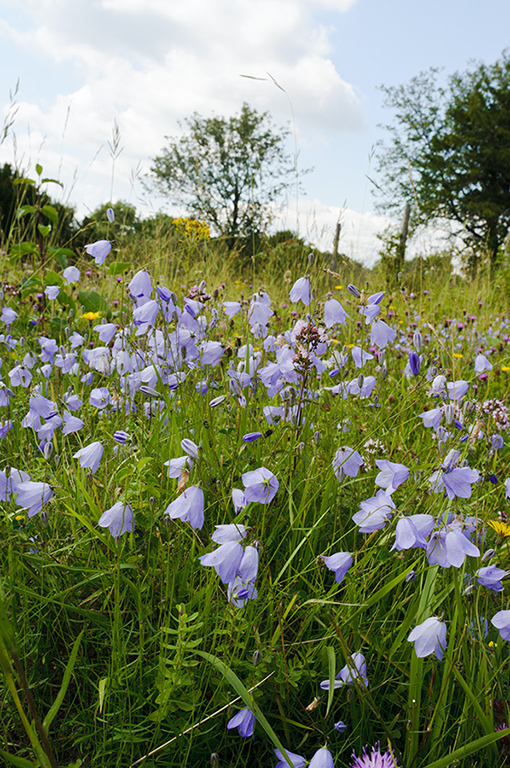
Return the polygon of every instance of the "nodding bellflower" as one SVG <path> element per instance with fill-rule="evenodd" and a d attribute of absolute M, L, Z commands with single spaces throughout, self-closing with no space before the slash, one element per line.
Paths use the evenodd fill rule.
<path fill-rule="evenodd" d="M 335 690 L 344 686 L 353 684 L 356 680 L 361 686 L 368 686 L 368 682 L 365 656 L 358 652 L 352 655 L 349 663 L 344 666 L 336 676 L 334 682 L 334 688 Z M 321 690 L 329 690 L 329 679 L 320 683 Z"/>
<path fill-rule="evenodd" d="M 291 763 L 294 768 L 304 768 L 307 762 L 305 758 L 295 753 L 286 750 L 286 755 L 288 759 Z M 289 768 L 289 764 L 279 749 L 274 750 L 278 762 L 274 768 Z"/>
<path fill-rule="evenodd" d="M 255 470 L 247 472 L 242 475 L 242 480 L 245 487 L 244 496 L 246 503 L 255 502 L 266 504 L 270 503 L 275 496 L 279 486 L 279 482 L 273 473 L 265 467 L 261 467 Z"/>
<path fill-rule="evenodd" d="M 326 747 L 322 747 L 315 753 L 310 762 L 308 768 L 334 768 L 333 758 L 330 752 Z"/>
<path fill-rule="evenodd" d="M 253 735 L 255 723 L 255 715 L 247 706 L 238 712 L 227 724 L 227 729 L 232 729 L 237 728 L 238 732 L 241 737 L 249 737 Z"/>
<path fill-rule="evenodd" d="M 352 555 L 348 552 L 341 552 L 328 556 L 321 556 L 321 558 L 324 562 L 327 568 L 335 573 L 335 580 L 340 584 L 343 580 L 347 572 L 352 565 L 353 561 Z"/>
<path fill-rule="evenodd" d="M 415 644 L 415 651 L 417 658 L 425 657 L 434 653 L 439 660 L 442 660 L 444 651 L 446 647 L 446 625 L 436 617 L 430 617 L 413 629 L 407 639 Z"/>
<path fill-rule="evenodd" d="M 510 641 L 510 610 L 503 610 L 498 612 L 492 617 L 491 622 L 499 631 L 501 638 L 506 641 Z"/>
<path fill-rule="evenodd" d="M 53 492 L 51 488 L 48 484 L 41 482 L 35 482 L 29 481 L 18 483 L 14 483 L 13 473 L 11 472 L 12 493 L 17 493 L 16 503 L 22 508 L 27 509 L 27 513 L 29 518 L 41 512 L 42 508 L 52 496 Z"/>
<path fill-rule="evenodd" d="M 177 518 L 190 523 L 191 527 L 195 529 L 202 529 L 204 522 L 204 495 L 202 489 L 196 486 L 191 486 L 185 490 L 182 494 L 169 504 L 164 513 L 173 519 Z"/>
<path fill-rule="evenodd" d="M 135 520 L 133 510 L 129 504 L 122 502 L 118 502 L 103 513 L 98 521 L 98 525 L 102 527 L 107 527 L 114 538 L 122 536 L 125 532 L 131 532 L 134 530 Z"/>
<path fill-rule="evenodd" d="M 94 474 L 97 470 L 103 454 L 103 447 L 100 442 L 96 441 L 81 449 L 72 456 L 80 460 L 80 466 L 84 469 L 89 469 Z"/>
<path fill-rule="evenodd" d="M 300 277 L 294 284 L 289 294 L 289 297 L 292 302 L 297 302 L 301 300 L 305 306 L 308 306 L 313 299 L 309 277 Z"/>
<path fill-rule="evenodd" d="M 85 248 L 86 252 L 93 257 L 97 265 L 102 265 L 107 257 L 111 250 L 112 246 L 110 242 L 106 240 L 99 240 L 94 243 L 86 245 Z"/>
<path fill-rule="evenodd" d="M 342 480 L 344 476 L 356 477 L 359 471 L 359 468 L 363 465 L 364 461 L 358 451 L 346 446 L 341 446 L 336 452 L 332 464 L 335 474 L 340 481 Z"/>

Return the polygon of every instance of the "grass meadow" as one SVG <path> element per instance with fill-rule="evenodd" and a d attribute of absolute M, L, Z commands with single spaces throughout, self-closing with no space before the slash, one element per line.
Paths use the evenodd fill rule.
<path fill-rule="evenodd" d="M 510 618 L 505 577 L 510 566 L 509 352 L 510 326 L 506 294 L 494 279 L 482 276 L 470 281 L 421 268 L 387 292 L 381 275 L 344 261 L 333 275 L 323 254 L 312 259 L 272 249 L 248 260 L 222 257 L 194 238 L 130 240 L 129 235 L 110 250 L 101 240 L 74 257 L 58 252 L 41 264 L 37 254 L 5 253 L 0 270 L 0 533 L 0 762 L 13 766 L 131 768 L 283 766 L 405 768 L 494 767 L 506 765 L 510 753 L 508 649 Z"/>

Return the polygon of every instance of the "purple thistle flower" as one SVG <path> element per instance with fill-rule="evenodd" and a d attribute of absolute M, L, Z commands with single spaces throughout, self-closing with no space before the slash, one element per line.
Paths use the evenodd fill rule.
<path fill-rule="evenodd" d="M 86 252 L 93 257 L 97 265 L 102 265 L 107 257 L 111 250 L 112 246 L 110 242 L 106 240 L 100 240 L 93 243 L 85 246 Z"/>
<path fill-rule="evenodd" d="M 195 529 L 202 529 L 204 522 L 204 495 L 202 489 L 196 486 L 191 486 L 185 490 L 182 494 L 169 504 L 164 513 L 168 515 L 173 519 L 178 518 L 189 523 Z"/>
<path fill-rule="evenodd" d="M 130 505 L 123 502 L 118 502 L 102 514 L 98 522 L 99 526 L 108 528 L 112 537 L 120 537 L 126 532 L 131 532 L 134 530 L 135 520 L 133 511 Z"/>
<path fill-rule="evenodd" d="M 350 768 L 399 768 L 399 766 L 389 747 L 385 753 L 381 753 L 379 742 L 372 749 L 371 753 L 369 755 L 366 745 L 363 749 L 361 756 L 357 757 L 354 750 L 351 757 L 352 762 Z"/>
<path fill-rule="evenodd" d="M 434 653 L 439 660 L 442 660 L 444 651 L 446 647 L 446 625 L 436 617 L 430 617 L 413 629 L 407 639 L 415 644 L 415 653 L 418 658 L 425 657 Z"/>
<path fill-rule="evenodd" d="M 249 737 L 253 735 L 255 723 L 255 715 L 247 706 L 238 712 L 227 724 L 227 729 L 237 728 L 238 732 L 241 737 Z"/>
<path fill-rule="evenodd" d="M 103 454 L 103 447 L 101 442 L 96 441 L 81 449 L 72 456 L 80 460 L 80 466 L 84 469 L 89 469 L 94 474 L 97 470 Z"/>

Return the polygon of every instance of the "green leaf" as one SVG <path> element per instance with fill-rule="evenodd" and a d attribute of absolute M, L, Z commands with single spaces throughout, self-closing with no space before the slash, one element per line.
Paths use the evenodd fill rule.
<path fill-rule="evenodd" d="M 80 291 L 78 295 L 79 303 L 85 308 L 85 312 L 101 312 L 102 315 L 107 316 L 112 313 L 106 301 L 97 293 L 93 291 Z"/>
<path fill-rule="evenodd" d="M 65 287 L 64 282 L 62 278 L 59 274 L 52 270 L 46 272 L 45 279 L 45 285 L 50 286 L 55 285 L 61 288 Z"/>
<path fill-rule="evenodd" d="M 35 185 L 35 180 L 25 177 L 22 177 L 18 178 L 13 181 L 13 185 L 30 184 Z"/>
<path fill-rule="evenodd" d="M 58 213 L 56 209 L 51 205 L 47 204 L 42 207 L 42 212 L 53 224 L 58 225 Z"/>
<path fill-rule="evenodd" d="M 29 254 L 34 254 L 37 252 L 37 248 L 35 244 L 31 242 L 23 242 L 25 243 L 20 243 L 13 246 L 12 247 L 9 252 L 9 258 L 11 261 L 13 263 L 22 256 Z"/>
<path fill-rule="evenodd" d="M 61 687 L 43 722 L 43 726 L 47 734 L 49 728 L 57 713 L 63 701 L 68 688 L 76 661 L 79 649 L 85 630 L 82 630 L 75 641 L 73 645 L 69 659 L 65 669 Z"/>
<path fill-rule="evenodd" d="M 46 225 L 38 224 L 37 228 L 40 233 L 43 237 L 47 237 L 48 235 L 51 231 L 51 225 Z"/>
<path fill-rule="evenodd" d="M 6 760 L 9 764 L 15 766 L 15 768 L 38 768 L 39 762 L 37 761 L 33 762 L 28 760 L 24 758 L 17 757 L 1 749 L 0 750 L 0 756 Z"/>
<path fill-rule="evenodd" d="M 58 184 L 59 186 L 63 187 L 63 183 L 58 180 L 46 177 L 46 178 L 41 179 L 41 183 L 45 183 L 49 182 Z"/>
<path fill-rule="evenodd" d="M 43 168 L 42 167 L 40 164 L 36 164 L 35 168 L 36 170 L 37 175 L 40 176 L 42 175 Z"/>
<path fill-rule="evenodd" d="M 37 209 L 35 205 L 31 205 L 27 204 L 19 207 L 16 212 L 16 217 L 18 220 L 30 213 L 35 213 Z"/>
<path fill-rule="evenodd" d="M 448 768 L 454 765 L 457 760 L 461 760 L 466 757 L 492 744 L 502 738 L 510 735 L 510 727 L 506 729 L 494 732 L 471 742 L 441 758 L 422 767 L 425 768 Z"/>
<path fill-rule="evenodd" d="M 334 684 L 336 669 L 336 665 L 335 652 L 332 646 L 326 647 L 326 651 L 328 659 L 328 671 L 329 685 L 327 706 L 326 713 L 326 717 L 328 716 L 333 700 L 334 695 L 335 691 Z"/>
<path fill-rule="evenodd" d="M 112 262 L 109 266 L 108 270 L 108 274 L 112 276 L 116 276 L 122 274 L 128 270 L 132 265 L 130 262 Z"/>

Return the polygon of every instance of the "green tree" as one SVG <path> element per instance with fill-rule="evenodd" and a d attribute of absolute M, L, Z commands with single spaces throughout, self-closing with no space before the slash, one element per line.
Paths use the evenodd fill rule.
<path fill-rule="evenodd" d="M 494 65 L 480 64 L 468 71 L 451 75 L 443 86 L 439 84 L 439 70 L 432 69 L 417 76 L 407 84 L 396 87 L 384 87 L 385 105 L 395 111 L 394 124 L 384 127 L 390 132 L 390 143 L 380 145 L 377 169 L 381 175 L 379 186 L 386 199 L 378 207 L 387 212 L 401 212 L 406 202 L 415 203 L 410 228 L 447 219 L 452 223 L 452 235 L 462 235 L 465 244 L 479 254 L 486 251 L 492 269 L 496 265 L 498 252 L 510 228 L 510 58 L 506 51 Z"/>
<path fill-rule="evenodd" d="M 208 224 L 217 234 L 224 237 L 229 247 L 233 247 L 237 240 L 264 232 L 271 218 L 270 204 L 277 200 L 296 179 L 295 164 L 286 152 L 285 144 L 288 131 L 283 128 L 276 128 L 267 112 L 260 113 L 243 103 L 240 113 L 229 118 L 219 117 L 204 118 L 196 113 L 184 121 L 185 133 L 178 137 L 167 137 L 169 143 L 160 156 L 154 158 L 152 169 L 153 184 L 175 203 L 185 205 L 189 213 Z"/>

